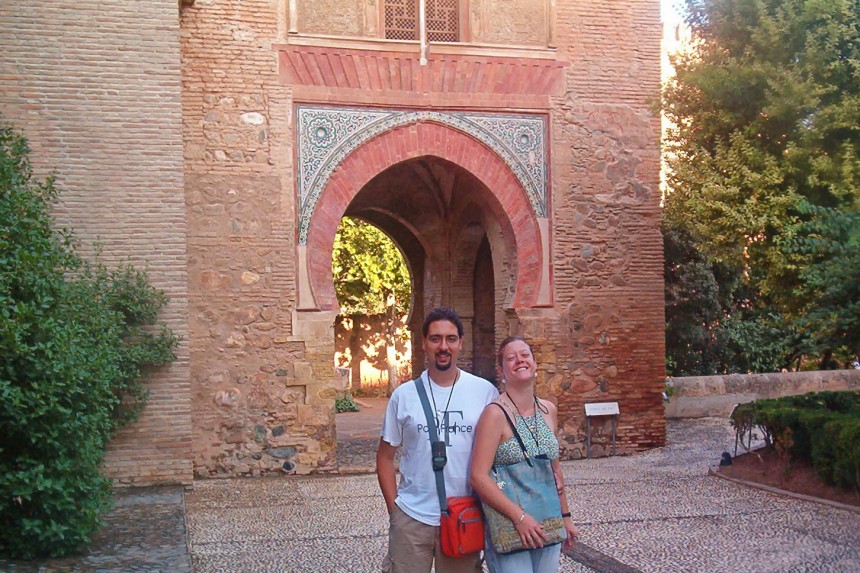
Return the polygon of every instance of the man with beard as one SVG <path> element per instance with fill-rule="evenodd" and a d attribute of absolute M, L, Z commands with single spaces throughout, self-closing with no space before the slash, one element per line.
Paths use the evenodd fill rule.
<path fill-rule="evenodd" d="M 498 391 L 491 383 L 459 369 L 456 364 L 461 349 L 464 331 L 461 319 L 453 309 L 437 307 L 426 316 L 422 330 L 422 344 L 429 366 L 416 381 L 402 384 L 393 392 L 387 407 L 377 454 L 377 476 L 389 514 L 389 547 L 382 566 L 385 573 L 429 573 L 435 562 L 435 573 L 475 573 L 478 555 L 460 558 L 447 557 L 441 551 L 439 528 L 441 512 L 431 456 L 431 446 L 425 413 L 415 384 L 423 384 L 435 416 L 438 439 L 445 442 L 446 460 L 443 471 L 447 497 L 469 495 L 469 463 L 476 423 L 484 408 L 498 397 Z M 400 471 L 401 479 L 398 488 L 394 464 L 395 452 L 401 447 Z"/>

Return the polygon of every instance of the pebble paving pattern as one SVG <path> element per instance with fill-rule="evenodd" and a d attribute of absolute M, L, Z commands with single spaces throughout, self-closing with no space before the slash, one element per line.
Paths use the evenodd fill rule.
<path fill-rule="evenodd" d="M 860 512 L 853 512 L 741 486 L 707 475 L 708 465 L 717 465 L 722 451 L 734 452 L 733 431 L 723 419 L 671 421 L 668 425 L 668 446 L 634 456 L 563 462 L 566 486 L 574 516 L 579 519 L 580 539 L 584 544 L 642 572 L 677 572 L 720 571 L 764 573 L 773 572 L 860 572 Z"/>
<path fill-rule="evenodd" d="M 668 446 L 638 455 L 562 462 L 571 509 L 580 529 L 580 545 L 562 557 L 561 573 L 742 572 L 754 573 L 860 572 L 860 513 L 746 487 L 707 475 L 708 466 L 717 464 L 723 451 L 733 452 L 734 436 L 725 419 L 668 421 Z M 387 517 L 374 473 L 334 476 L 212 480 L 197 481 L 189 492 L 176 487 L 116 491 L 116 508 L 107 516 L 108 526 L 97 535 L 89 554 L 80 557 L 30 562 L 0 560 L 0 571 L 15 573 L 93 572 L 108 573 L 166 572 L 186 573 L 377 572 L 387 544 Z M 365 440 L 337 444 L 353 471 L 372 468 L 374 448 Z"/>
<path fill-rule="evenodd" d="M 0 559 L 0 571 L 14 573 L 192 573 L 191 561 L 187 546 L 182 487 L 155 487 L 151 488 L 132 488 L 116 490 L 114 494 L 114 509 L 105 516 L 105 527 L 94 536 L 88 552 L 82 556 L 32 561 L 14 561 Z"/>

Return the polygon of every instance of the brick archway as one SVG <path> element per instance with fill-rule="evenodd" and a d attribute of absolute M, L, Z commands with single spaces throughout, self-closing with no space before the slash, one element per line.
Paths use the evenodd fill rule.
<path fill-rule="evenodd" d="M 300 285 L 300 307 L 329 311 L 338 308 L 332 281 L 331 265 L 334 237 L 341 218 L 352 200 L 371 179 L 393 165 L 425 156 L 434 156 L 451 162 L 469 171 L 496 196 L 513 231 L 513 242 L 508 252 L 516 254 L 517 265 L 515 307 L 537 306 L 542 288 L 541 282 L 547 280 L 545 235 L 520 182 L 508 166 L 496 153 L 474 138 L 451 127 L 431 121 L 421 121 L 392 129 L 368 141 L 346 156 L 326 183 L 309 222 L 306 261 L 306 274 Z M 312 302 L 301 298 L 312 297 Z"/>

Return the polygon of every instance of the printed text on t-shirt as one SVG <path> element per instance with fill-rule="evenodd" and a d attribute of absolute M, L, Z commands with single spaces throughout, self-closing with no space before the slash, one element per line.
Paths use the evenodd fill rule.
<path fill-rule="evenodd" d="M 463 418 L 463 411 L 447 411 L 442 413 L 442 422 L 439 418 L 440 412 L 436 412 L 437 433 L 440 437 L 444 436 L 449 437 L 453 434 L 462 433 L 469 433 L 473 432 L 473 425 L 461 424 L 456 421 L 451 419 L 452 416 L 458 416 L 461 421 Z M 426 424 L 420 423 L 416 426 L 419 432 L 428 433 L 429 429 Z M 445 445 L 450 446 L 450 440 L 447 440 Z"/>

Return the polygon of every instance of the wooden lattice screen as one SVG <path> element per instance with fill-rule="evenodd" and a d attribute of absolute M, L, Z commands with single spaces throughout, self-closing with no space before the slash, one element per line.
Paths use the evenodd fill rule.
<path fill-rule="evenodd" d="M 459 11 L 458 0 L 426 0 L 426 12 L 427 40 L 433 42 L 459 42 Z M 419 40 L 418 0 L 385 0 L 385 39 L 412 40 Z"/>

